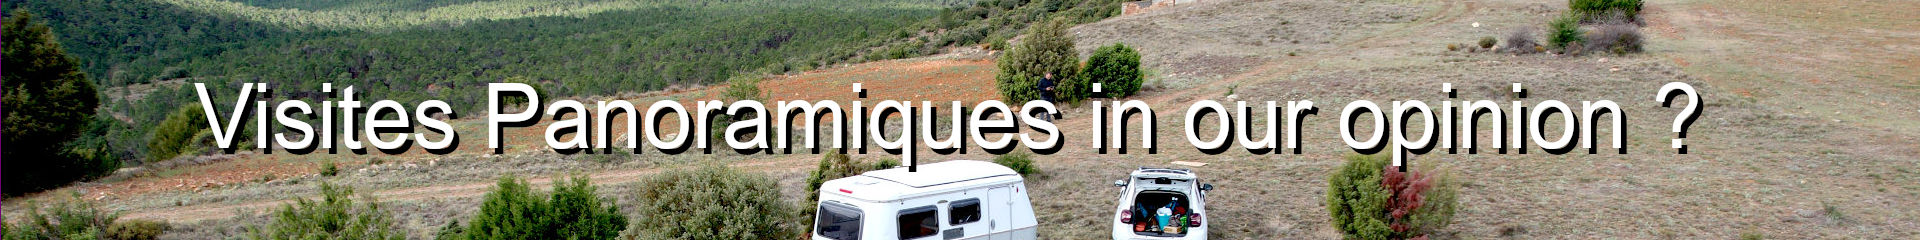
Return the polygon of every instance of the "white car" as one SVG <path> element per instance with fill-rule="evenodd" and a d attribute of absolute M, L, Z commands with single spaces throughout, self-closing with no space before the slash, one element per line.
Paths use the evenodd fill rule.
<path fill-rule="evenodd" d="M 1130 173 L 1128 179 L 1118 180 L 1113 183 L 1123 189 L 1114 212 L 1112 235 L 1114 240 L 1139 239 L 1207 239 L 1208 228 L 1205 219 L 1206 214 L 1205 205 L 1206 192 L 1212 190 L 1213 185 L 1200 183 L 1199 178 L 1189 169 L 1146 168 L 1143 167 Z"/>

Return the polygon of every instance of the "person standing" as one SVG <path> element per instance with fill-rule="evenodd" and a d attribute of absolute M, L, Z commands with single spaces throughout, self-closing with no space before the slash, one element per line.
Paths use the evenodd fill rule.
<path fill-rule="evenodd" d="M 1054 97 L 1056 81 L 1054 79 L 1054 75 L 1051 71 L 1044 74 L 1044 75 L 1036 85 L 1040 93 L 1041 100 L 1051 103 L 1054 103 Z M 1048 122 L 1052 122 L 1053 118 L 1052 114 L 1042 114 L 1041 118 Z"/>

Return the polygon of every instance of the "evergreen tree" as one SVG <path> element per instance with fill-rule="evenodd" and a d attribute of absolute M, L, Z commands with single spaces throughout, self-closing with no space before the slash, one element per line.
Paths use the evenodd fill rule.
<path fill-rule="evenodd" d="M 149 161 L 163 161 L 179 155 L 193 152 L 195 146 L 194 137 L 199 133 L 208 129 L 205 112 L 203 108 L 197 104 L 189 104 L 177 110 L 158 125 L 147 143 L 149 147 Z"/>
<path fill-rule="evenodd" d="M 1056 86 L 1056 101 L 1072 101 L 1085 98 L 1089 88 L 1084 88 L 1082 81 L 1075 80 L 1079 73 L 1078 58 L 1073 41 L 1065 32 L 1070 26 L 1065 21 L 1055 20 L 1040 26 L 1030 27 L 1017 47 L 1001 57 L 997 64 L 999 71 L 996 75 L 996 84 L 1003 99 L 1016 106 L 1028 101 L 1042 99 L 1039 90 L 1034 87 L 1046 73 L 1053 73 Z"/>
<path fill-rule="evenodd" d="M 5 152 L 0 154 L 5 160 L 4 177 L 5 193 L 10 194 L 46 189 L 111 170 L 111 162 L 104 163 L 71 157 L 66 148 L 68 142 L 75 139 L 89 121 L 99 101 L 93 84 L 79 68 L 79 61 L 67 55 L 60 43 L 56 41 L 49 27 L 39 22 L 29 13 L 19 10 L 6 19 L 4 25 L 4 74 L 0 76 L 5 93 L 0 118 L 4 119 L 4 138 Z"/>
<path fill-rule="evenodd" d="M 1123 97 L 1132 95 L 1141 89 L 1144 79 L 1140 66 L 1140 54 L 1132 48 L 1119 43 L 1101 47 L 1089 57 L 1086 68 L 1082 76 L 1090 79 L 1081 82 L 1091 83 L 1095 82 L 1102 83 L 1105 95 L 1111 97 Z"/>

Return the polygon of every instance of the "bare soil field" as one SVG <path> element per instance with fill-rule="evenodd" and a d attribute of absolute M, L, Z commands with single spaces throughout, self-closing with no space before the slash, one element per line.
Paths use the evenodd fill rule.
<path fill-rule="evenodd" d="M 1449 51 L 1445 45 L 1470 43 L 1487 36 L 1502 38 L 1515 28 L 1541 29 L 1565 7 L 1563 1 L 1451 1 L 1222 0 L 1179 6 L 1077 26 L 1071 30 L 1082 53 L 1117 42 L 1140 49 L 1145 65 L 1157 73 L 1138 99 L 1155 105 L 1160 151 L 1155 154 L 1099 154 L 1084 146 L 1086 139 L 1069 138 L 1063 152 L 1035 157 L 1041 173 L 1028 177 L 1044 239 L 1106 239 L 1116 192 L 1110 183 L 1139 166 L 1168 166 L 1171 161 L 1207 162 L 1197 173 L 1218 188 L 1208 198 L 1213 237 L 1221 239 L 1339 239 L 1323 205 L 1327 176 L 1350 152 L 1335 133 L 1339 108 L 1354 100 L 1492 101 L 1617 101 L 1628 115 L 1626 154 L 1603 150 L 1553 155 L 1534 147 L 1523 152 L 1448 153 L 1442 150 L 1415 157 L 1417 164 L 1441 164 L 1464 179 L 1459 211 L 1442 239 L 1514 238 L 1726 239 L 1753 235 L 1784 239 L 1900 239 L 1920 236 L 1920 168 L 1920 96 L 1920 30 L 1913 26 L 1920 3 L 1807 0 L 1762 2 L 1711 0 L 1650 1 L 1643 17 L 1648 45 L 1645 54 L 1568 56 Z M 244 154 L 235 159 L 109 182 L 91 183 L 6 201 L 6 215 L 15 217 L 26 202 L 80 196 L 136 218 L 165 219 L 180 227 L 163 238 L 204 239 L 234 236 L 290 197 L 316 196 L 316 181 L 349 185 L 386 203 L 414 238 L 430 238 L 435 228 L 470 215 L 494 178 L 503 175 L 534 176 L 536 185 L 566 174 L 586 174 L 625 209 L 632 210 L 630 182 L 663 169 L 718 162 L 780 178 L 786 194 L 797 199 L 818 156 L 809 154 L 737 155 L 724 150 L 711 154 L 555 154 L 540 145 L 540 126 L 514 130 L 509 152 L 489 155 L 483 141 L 468 141 L 454 155 Z M 853 100 L 849 83 L 862 82 L 873 100 L 977 101 L 994 98 L 992 55 L 977 53 L 851 65 L 774 78 L 762 84 L 771 100 Z M 1301 154 L 1200 153 L 1184 141 L 1180 115 L 1195 100 L 1314 101 L 1321 111 L 1304 122 Z M 1700 90 L 1706 111 L 1687 135 L 1688 155 L 1668 147 L 1674 110 L 1651 101 L 1655 90 L 1667 82 L 1688 82 Z M 1061 127 L 1069 137 L 1090 137 L 1087 106 L 1067 108 Z M 709 88 L 621 97 L 638 101 L 711 98 L 718 90 Z M 313 174 L 322 160 L 343 163 L 344 173 L 329 178 Z M 929 156 L 930 161 L 991 158 L 980 150 L 966 154 Z M 456 122 L 461 134 L 485 134 L 484 121 Z M 1507 92 L 1513 83 L 1525 84 L 1525 99 Z M 1458 99 L 1441 94 L 1442 82 L 1459 90 Z M 893 157 L 877 152 L 853 156 L 865 160 Z"/>

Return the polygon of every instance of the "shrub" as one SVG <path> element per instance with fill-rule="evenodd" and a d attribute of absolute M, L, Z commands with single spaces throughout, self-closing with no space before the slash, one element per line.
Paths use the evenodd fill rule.
<path fill-rule="evenodd" d="M 826 181 L 853 176 L 869 171 L 888 169 L 900 166 L 899 160 L 893 159 L 885 159 L 869 164 L 861 164 L 852 160 L 848 155 L 842 154 L 837 150 L 831 150 L 824 156 L 815 170 L 809 174 L 807 192 L 808 201 L 810 207 L 801 209 L 802 216 L 810 216 L 816 211 L 820 188 Z"/>
<path fill-rule="evenodd" d="M 568 181 L 554 180 L 552 193 L 546 196 L 538 196 L 532 192 L 527 182 L 511 176 L 500 178 L 493 190 L 485 196 L 480 210 L 468 223 L 460 238 L 469 239 L 609 239 L 617 236 L 627 226 L 627 218 L 619 213 L 618 207 L 600 198 L 586 176 L 577 176 Z M 443 228 L 442 233 L 449 231 Z"/>
<path fill-rule="evenodd" d="M 337 165 L 331 160 L 325 160 L 322 164 L 319 174 L 323 176 L 336 176 L 340 170 Z"/>
<path fill-rule="evenodd" d="M 638 218 L 648 220 L 632 225 L 634 237 L 642 239 L 797 239 L 801 234 L 798 214 L 780 193 L 779 184 L 768 177 L 743 172 L 716 165 L 711 165 L 693 169 L 678 169 L 649 177 L 636 184 L 637 194 Z"/>
<path fill-rule="evenodd" d="M 1579 21 L 1579 17 L 1572 15 L 1568 15 L 1557 19 L 1550 23 L 1550 28 L 1549 43 L 1551 47 L 1564 51 L 1568 51 L 1570 46 L 1579 46 L 1577 43 L 1583 42 L 1583 32 L 1580 28 Z"/>
<path fill-rule="evenodd" d="M 293 204 L 284 205 L 274 213 L 272 221 L 267 226 L 253 226 L 252 231 L 253 239 L 402 239 L 406 236 L 397 228 L 390 215 L 380 208 L 380 204 L 370 197 L 362 197 L 366 204 L 356 205 L 351 197 L 354 191 L 349 187 L 342 187 L 323 182 L 319 185 L 323 197 L 319 202 L 303 198 L 296 198 Z"/>
<path fill-rule="evenodd" d="M 1637 18 L 1638 11 L 1641 10 L 1644 4 L 1642 0 L 1569 0 L 1569 10 L 1587 20 L 1597 20 L 1600 18 L 1612 15 L 1622 16 L 1630 19 Z"/>
<path fill-rule="evenodd" d="M 1536 49 L 1539 45 L 1534 38 L 1533 29 L 1529 27 L 1516 28 L 1508 34 L 1506 44 L 1502 50 L 1520 54 L 1531 53 L 1537 53 Z"/>
<path fill-rule="evenodd" d="M 182 154 L 197 154 L 195 136 L 208 128 L 204 110 L 199 104 L 188 104 L 179 108 L 165 118 L 154 130 L 147 143 L 149 148 L 149 159 L 155 161 L 167 160 Z"/>
<path fill-rule="evenodd" d="M 1590 32 L 1586 38 L 1586 47 L 1589 52 L 1608 52 L 1616 54 L 1620 54 L 1635 53 L 1643 51 L 1642 44 L 1642 37 L 1640 34 L 1638 26 L 1631 24 L 1618 23 L 1614 24 L 1605 24 L 1598 27 L 1596 31 Z"/>
<path fill-rule="evenodd" d="M 738 74 L 727 80 L 728 85 L 721 94 L 723 100 L 729 102 L 748 100 L 763 101 L 767 98 L 759 85 L 764 79 L 756 75 Z M 723 141 L 729 126 L 740 119 L 751 119 L 753 112 L 748 115 L 725 115 L 712 118 L 708 128 L 710 137 L 715 141 Z M 744 139 L 750 136 L 748 131 L 736 136 Z"/>
<path fill-rule="evenodd" d="M 1392 232 L 1384 215 L 1391 193 L 1379 183 L 1382 179 L 1381 172 L 1386 162 L 1377 157 L 1365 156 L 1350 156 L 1347 163 L 1337 170 L 1328 180 L 1329 188 L 1326 192 L 1326 201 L 1334 227 L 1350 239 L 1388 239 Z"/>
<path fill-rule="evenodd" d="M 1497 45 L 1498 41 L 1494 37 L 1488 36 L 1480 39 L 1478 43 L 1479 46 L 1484 49 L 1487 48 L 1491 48 Z"/>
<path fill-rule="evenodd" d="M 818 167 L 808 175 L 808 202 L 818 202 L 818 190 L 826 181 L 858 175 L 864 172 L 891 168 L 899 165 L 898 160 L 884 160 L 869 164 L 862 164 L 853 160 L 847 155 L 842 153 L 838 150 L 829 150 L 820 161 Z M 812 209 L 802 211 L 811 214 Z"/>
<path fill-rule="evenodd" d="M 996 156 L 991 160 L 995 163 L 1008 167 L 1024 176 L 1033 173 L 1038 173 L 1034 168 L 1031 154 L 1024 152 L 1015 152 L 1008 154 Z"/>
<path fill-rule="evenodd" d="M 112 226 L 119 215 L 99 209 L 94 203 L 82 200 L 74 202 L 57 202 L 50 206 L 43 207 L 36 204 L 27 204 L 26 220 L 16 221 L 19 225 L 12 223 L 5 223 L 4 238 L 8 240 L 21 239 L 98 239 L 106 235 L 105 231 Z"/>
<path fill-rule="evenodd" d="M 1133 95 L 1140 90 L 1145 79 L 1141 70 L 1140 54 L 1132 48 L 1119 43 L 1098 48 L 1091 55 L 1081 76 L 1088 79 L 1077 82 L 1101 83 L 1106 96 L 1118 98 Z M 1090 84 L 1087 93 L 1092 96 Z"/>
<path fill-rule="evenodd" d="M 1056 20 L 1041 25 L 1028 28 L 1023 39 L 1018 46 L 1002 56 L 997 63 L 996 86 L 1003 99 L 1016 104 L 1042 99 L 1039 90 L 1033 86 L 1047 73 L 1054 73 L 1056 83 L 1055 100 L 1068 101 L 1084 98 L 1086 94 L 1076 91 L 1091 88 L 1075 87 L 1079 85 L 1087 85 L 1080 81 L 1074 81 L 1079 71 L 1078 58 L 1073 41 L 1065 32 L 1069 26 L 1063 21 Z"/>
<path fill-rule="evenodd" d="M 1431 167 L 1409 172 L 1401 172 L 1388 165 L 1388 158 L 1384 155 L 1348 156 L 1348 161 L 1330 177 L 1326 200 L 1334 227 L 1351 239 L 1394 239 L 1423 238 L 1447 226 L 1456 208 L 1458 186 L 1440 168 Z"/>
<path fill-rule="evenodd" d="M 107 229 L 104 239 L 131 240 L 148 240 L 157 239 L 159 235 L 172 228 L 165 222 L 141 219 L 114 222 Z"/>

